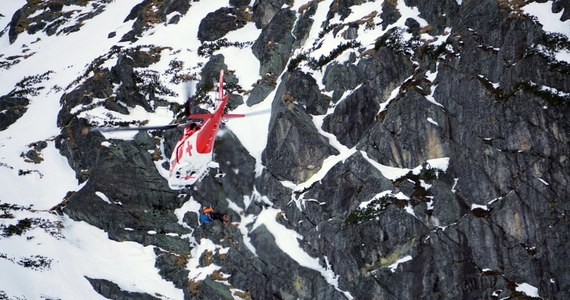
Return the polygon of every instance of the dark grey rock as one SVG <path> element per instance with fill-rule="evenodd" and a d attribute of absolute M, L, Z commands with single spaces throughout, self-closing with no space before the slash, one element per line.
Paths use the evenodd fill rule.
<path fill-rule="evenodd" d="M 251 241 L 257 252 L 257 256 L 256 260 L 276 262 L 261 269 L 254 268 L 247 270 L 241 270 L 248 276 L 240 278 L 247 279 L 250 283 L 250 287 L 249 291 L 253 298 L 271 298 L 276 297 L 284 299 L 294 299 L 299 298 L 306 299 L 310 298 L 317 299 L 345 299 L 344 295 L 335 289 L 325 281 L 321 274 L 311 269 L 301 267 L 297 267 L 297 263 L 275 245 L 275 239 L 271 233 L 262 225 L 252 232 L 252 239 Z"/>
<path fill-rule="evenodd" d="M 85 221 L 106 231 L 111 239 L 120 241 L 125 240 L 136 241 L 144 245 L 158 245 L 163 248 L 180 253 L 186 253 L 190 251 L 190 245 L 188 241 L 179 237 L 174 237 L 166 234 L 171 233 L 185 234 L 188 230 L 179 225 L 173 210 L 182 206 L 182 199 L 177 197 L 177 193 L 169 189 L 166 180 L 159 176 L 149 153 L 139 151 L 145 147 L 133 141 L 113 141 L 113 145 L 107 148 L 99 146 L 97 155 L 89 170 L 89 180 L 83 188 L 69 197 L 59 209 L 73 219 Z M 69 144 L 69 140 L 60 142 L 60 149 L 64 149 Z M 72 156 L 75 150 L 71 149 L 61 152 Z M 98 193 L 104 194 L 109 202 L 105 201 Z"/>
<path fill-rule="evenodd" d="M 189 254 L 183 254 L 170 252 L 155 248 L 154 251 L 156 255 L 156 261 L 155 265 L 159 270 L 159 274 L 164 278 L 174 283 L 177 288 L 182 289 L 186 294 L 187 292 L 188 276 L 189 272 L 186 268 L 189 258 Z"/>
<path fill-rule="evenodd" d="M 247 105 L 250 106 L 257 104 L 263 101 L 276 87 L 276 80 L 275 75 L 271 74 L 265 74 L 254 86 L 247 100 Z"/>
<path fill-rule="evenodd" d="M 63 3 L 39 2 L 33 2 L 27 3 L 21 8 L 15 12 L 9 25 L 9 40 L 11 44 L 15 42 L 19 34 L 25 31 L 32 35 L 40 31 L 44 31 L 49 36 L 56 34 L 65 34 L 79 30 L 83 26 L 84 22 L 102 13 L 106 5 L 105 1 L 92 3 L 92 10 L 78 18 L 74 14 L 72 10 L 65 11 L 62 7 L 75 5 L 84 6 L 88 3 L 81 0 L 70 0 Z"/>
<path fill-rule="evenodd" d="M 570 5 L 567 1 L 559 0 L 554 0 L 552 4 L 552 12 L 554 13 L 558 13 L 562 12 L 562 17 L 561 15 L 560 21 L 564 22 L 570 19 Z"/>
<path fill-rule="evenodd" d="M 200 23 L 198 33 L 198 39 L 203 42 L 206 41 L 213 41 L 219 39 L 229 32 L 240 28 L 246 25 L 247 21 L 245 13 L 237 8 L 228 7 L 224 8 L 221 8 L 207 15 Z"/>
<path fill-rule="evenodd" d="M 134 6 L 129 15 L 125 18 L 124 22 L 132 20 L 135 20 L 132 29 L 121 38 L 121 42 L 131 41 L 132 42 L 136 41 L 144 31 L 158 23 L 167 23 L 167 17 L 173 13 L 176 12 L 182 15 L 186 14 L 190 7 L 191 3 L 184 0 L 167 0 L 156 3 L 151 0 L 145 0 Z M 170 20 L 170 23 L 177 23 L 173 20 Z"/>
<path fill-rule="evenodd" d="M 327 20 L 329 20 L 334 17 L 335 13 L 339 15 L 341 20 L 343 20 L 347 17 L 349 16 L 352 11 L 350 7 L 353 6 L 357 6 L 367 2 L 366 0 L 341 0 L 332 5 L 327 15 Z"/>
<path fill-rule="evenodd" d="M 323 160 L 332 155 L 338 154 L 338 151 L 329 145 L 328 141 L 320 134 L 308 115 L 303 108 L 293 102 L 293 98 L 290 94 L 289 87 L 284 80 L 278 89 L 272 107 L 272 114 L 269 126 L 269 134 L 266 148 L 263 153 L 262 158 L 264 164 L 270 173 L 280 180 L 286 180 L 298 183 L 305 181 L 319 170 L 322 164 Z"/>
<path fill-rule="evenodd" d="M 390 25 L 394 24 L 401 16 L 400 12 L 398 10 L 394 4 L 397 4 L 393 1 L 383 1 L 382 6 L 382 11 L 380 15 L 383 21 L 382 24 L 382 29 L 384 30 Z"/>
<path fill-rule="evenodd" d="M 344 290 L 357 299 L 422 299 L 525 298 L 515 287 L 523 281 L 537 287 L 542 298 L 564 299 L 569 297 L 568 240 L 569 151 L 568 94 L 570 87 L 567 67 L 544 54 L 560 46 L 537 24 L 496 1 L 408 1 L 430 25 L 422 28 L 418 20 L 407 19 L 405 28 L 393 28 L 371 45 L 354 46 L 348 60 L 323 63 L 322 83 L 303 62 L 283 72 L 295 48 L 302 46 L 312 25 L 314 13 L 322 2 L 315 1 L 296 13 L 284 7 L 284 0 L 255 1 L 252 18 L 262 31 L 252 49 L 261 64 L 262 79 L 253 87 L 247 105 L 259 103 L 275 90 L 267 142 L 259 171 L 255 161 L 231 131 L 225 129 L 216 140 L 215 159 L 221 166 L 191 188 L 181 193 L 169 190 L 149 154 L 161 137 L 168 156 L 180 134 L 180 130 L 167 131 L 155 137 L 140 133 L 133 141 L 113 141 L 110 148 L 100 146 L 104 138 L 100 134 L 79 135 L 89 121 L 76 118 L 72 108 L 91 105 L 94 97 L 106 99 L 105 107 L 124 112 L 129 105 L 140 105 L 152 111 L 149 99 L 160 100 L 159 89 L 144 92 L 136 89 L 137 71 L 160 59 L 153 47 L 117 51 L 101 58 L 119 57 L 113 69 L 92 68 L 97 76 L 85 75 L 63 98 L 58 124 L 63 130 L 55 143 L 82 181 L 89 180 L 80 190 L 71 194 L 55 209 L 106 230 L 111 238 L 155 246 L 159 274 L 183 290 L 186 299 L 221 299 L 233 297 L 229 284 L 253 299 L 344 299 Z M 275 238 L 265 226 L 254 227 L 253 217 L 269 207 L 282 210 L 276 221 L 303 236 L 298 246 L 338 276 L 338 290 L 329 284 L 319 272 L 303 267 L 278 247 Z M 190 234 L 197 240 L 208 237 L 228 253 L 213 253 L 198 258 L 203 267 L 215 262 L 221 271 L 200 282 L 189 282 L 185 266 L 194 245 L 183 234 Z M 329 131 L 343 144 L 356 152 L 331 168 L 323 178 L 300 191 L 282 185 L 283 180 L 301 183 L 320 170 L 324 159 L 339 153 L 319 131 Z M 183 226 L 172 212 L 191 199 L 231 215 L 235 222 L 250 220 L 250 224 L 200 224 L 194 211 L 183 216 Z M 214 55 L 199 71 L 198 91 L 211 92 L 220 70 L 225 69 L 227 91 L 240 91 L 239 83 L 220 55 Z M 365 24 L 386 28 L 401 17 L 393 0 L 379 4 L 381 23 Z M 358 22 L 330 26 L 326 20 L 319 34 L 331 33 L 357 39 Z M 337 1 L 329 8 L 328 18 L 346 19 L 359 1 Z M 390 181 L 369 160 L 385 166 L 420 169 Z M 440 47 L 429 46 L 417 34 L 442 35 L 448 26 L 452 31 Z M 449 165 L 446 171 L 428 169 L 427 159 L 449 157 Z M 336 105 L 333 113 L 326 117 L 322 129 L 315 126 L 310 115 L 323 115 L 331 105 Z M 141 20 L 137 30 L 144 30 L 143 13 L 147 0 L 129 18 Z M 119 293 L 110 282 L 97 283 L 108 294 Z M 560 12 L 566 5 L 554 0 L 552 10 Z M 407 30 L 415 35 L 410 41 L 400 38 Z M 562 94 L 546 93 L 542 86 L 554 88 Z M 112 203 L 105 203 L 95 192 L 106 194 Z M 242 1 L 230 1 L 233 8 L 249 4 Z M 16 19 L 20 21 L 32 13 L 21 11 Z M 375 199 L 367 211 L 360 204 Z M 39 21 L 33 31 L 47 30 Z M 427 77 L 427 71 L 438 74 L 431 82 Z M 240 103 L 240 98 L 232 96 L 232 107 Z M 381 112 L 380 105 L 395 96 Z M 411 260 L 394 264 L 409 255 Z M 256 253 L 247 246 L 248 237 Z M 219 279 L 221 272 L 230 278 Z"/>
<path fill-rule="evenodd" d="M 12 97 L 8 95 L 0 97 L 0 116 L 1 114 L 0 123 L 0 131 L 4 130 L 14 123 L 27 111 L 27 107 L 29 104 L 29 99 L 22 97 Z"/>
<path fill-rule="evenodd" d="M 421 17 L 425 19 L 429 23 L 432 28 L 430 29 L 429 33 L 433 35 L 438 35 L 443 34 L 444 29 L 447 27 L 453 27 L 452 23 L 457 19 L 458 21 L 459 11 L 463 5 L 459 5 L 457 1 L 453 0 L 435 1 L 430 0 L 426 1 L 411 0 L 406 3 L 413 7 L 418 7 L 421 12 Z M 399 19 L 400 15 L 397 11 L 394 11 L 395 7 L 389 4 L 391 1 L 384 1 L 382 14 L 383 20 L 387 20 L 383 25 L 384 30 L 388 25 L 392 24 Z"/>
<path fill-rule="evenodd" d="M 230 5 L 237 7 L 240 7 L 249 5 L 251 1 L 249 0 L 230 0 Z"/>
<path fill-rule="evenodd" d="M 314 115 L 321 115 L 327 112 L 330 100 L 327 96 L 322 95 L 315 79 L 310 75 L 300 71 L 295 71 L 283 80 L 284 84 L 295 88 L 288 90 L 288 96 L 292 97 L 291 101 L 304 107 L 307 113 Z"/>
<path fill-rule="evenodd" d="M 261 65 L 259 73 L 262 76 L 267 73 L 276 75 L 281 73 L 284 69 L 289 58 L 295 39 L 291 33 L 295 19 L 295 12 L 288 9 L 281 9 L 271 20 L 269 24 L 264 27 L 260 35 L 252 47 L 252 52 L 260 62 Z"/>
<path fill-rule="evenodd" d="M 347 147 L 352 148 L 355 144 L 375 121 L 376 116 L 379 109 L 380 102 L 375 91 L 366 86 L 362 86 L 346 98 L 335 107 L 335 112 L 325 118 L 323 125 L 323 129 L 336 135 L 338 140 Z M 353 116 L 359 116 L 356 118 Z"/>
<path fill-rule="evenodd" d="M 318 7 L 318 2 L 312 1 L 308 7 L 304 11 L 300 12 L 301 14 L 297 20 L 293 30 L 293 33 L 295 37 L 295 41 L 293 45 L 293 49 L 297 49 L 303 45 L 308 37 L 311 28 L 314 22 L 314 15 Z"/>
<path fill-rule="evenodd" d="M 215 146 L 215 154 L 220 166 L 219 170 L 223 176 L 220 180 L 226 192 L 231 199 L 243 207 L 243 199 L 242 195 L 251 195 L 255 177 L 255 168 L 256 164 L 255 160 L 241 144 L 237 137 L 230 130 L 224 130 L 223 135 L 217 139 Z"/>
<path fill-rule="evenodd" d="M 159 297 L 155 297 L 151 295 L 143 293 L 134 292 L 130 292 L 122 290 L 118 285 L 110 281 L 103 279 L 96 279 L 85 277 L 89 282 L 92 286 L 94 290 L 103 296 L 110 299 L 124 300 L 135 299 L 151 300 L 160 299 Z"/>
<path fill-rule="evenodd" d="M 352 90 L 364 81 L 364 78 L 362 78 L 362 74 L 359 72 L 357 67 L 352 64 L 339 64 L 335 62 L 329 64 L 325 70 L 323 81 L 326 91 L 333 91 L 333 95 L 332 100 L 335 104 L 339 100 L 343 94 L 345 90 Z"/>
<path fill-rule="evenodd" d="M 264 28 L 281 9 L 286 0 L 256 0 L 253 5 L 253 14 L 254 20 L 256 27 L 260 29 Z"/>

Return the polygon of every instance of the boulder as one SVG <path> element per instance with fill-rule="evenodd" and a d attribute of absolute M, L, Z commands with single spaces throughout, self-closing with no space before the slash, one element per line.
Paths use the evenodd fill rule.
<path fill-rule="evenodd" d="M 286 180 L 299 183 L 307 180 L 321 168 L 323 161 L 331 155 L 335 155 L 339 152 L 330 145 L 327 139 L 320 134 L 304 108 L 295 103 L 290 91 L 289 85 L 284 81 L 279 87 L 273 102 L 267 144 L 262 156 L 263 163 L 271 174 L 280 180 Z"/>
<path fill-rule="evenodd" d="M 22 97 L 12 97 L 8 95 L 0 96 L 0 115 L 2 116 L 0 119 L 0 131 L 4 130 L 17 121 L 27 111 L 29 103 L 29 99 Z"/>
<path fill-rule="evenodd" d="M 208 41 L 214 41 L 222 37 L 231 31 L 241 28 L 247 24 L 247 16 L 245 12 L 237 8 L 231 7 L 224 7 L 226 8 L 221 8 L 211 13 L 207 14 L 205 18 L 201 20 L 198 31 L 198 38 L 201 42 Z"/>
<path fill-rule="evenodd" d="M 295 38 L 291 33 L 295 20 L 295 12 L 289 9 L 281 9 L 263 29 L 257 40 L 253 43 L 252 51 L 255 56 L 260 62 L 260 69 L 259 74 L 262 76 L 267 73 L 276 75 L 281 73 L 284 69 L 289 58 Z"/>

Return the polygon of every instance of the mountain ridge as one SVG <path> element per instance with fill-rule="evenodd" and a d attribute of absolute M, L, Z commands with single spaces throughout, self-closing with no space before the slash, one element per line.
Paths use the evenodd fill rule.
<path fill-rule="evenodd" d="M 3 183 L 0 264 L 16 276 L 1 276 L 0 298 L 225 299 L 268 299 L 551 298 L 568 298 L 567 241 L 568 166 L 569 40 L 570 7 L 563 1 L 313 1 L 299 2 L 275 0 L 229 1 L 229 5 L 198 1 L 67 1 L 2 3 L 2 32 L 0 108 L 2 114 L 0 172 Z M 210 92 L 219 69 L 226 71 L 229 107 L 237 113 L 271 109 L 270 114 L 228 122 L 217 138 L 214 153 L 220 168 L 181 194 L 168 188 L 165 178 L 170 154 L 181 130 L 130 134 L 81 134 L 86 126 L 165 125 L 181 116 L 187 79 L 196 89 L 194 109 L 210 110 Z M 231 214 L 232 225 L 200 225 L 197 212 L 205 205 Z M 65 290 L 64 278 L 71 278 L 78 290 Z M 31 284 L 24 276 L 43 280 L 47 283 Z M 82 265 L 63 277 L 74 262 Z M 117 251 L 117 255 L 107 254 L 102 245 Z M 68 259 L 56 249 L 73 253 Z"/>

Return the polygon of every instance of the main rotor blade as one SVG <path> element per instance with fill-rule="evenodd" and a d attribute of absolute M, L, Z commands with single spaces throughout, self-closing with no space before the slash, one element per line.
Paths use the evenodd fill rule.
<path fill-rule="evenodd" d="M 191 82 L 191 81 L 184 82 L 184 83 L 182 95 L 185 102 L 184 105 L 185 116 L 187 116 L 191 113 L 192 97 L 194 94 L 194 86 Z"/>
<path fill-rule="evenodd" d="M 183 84 L 182 97 L 184 100 L 185 101 L 189 101 L 194 94 L 194 86 L 191 81 L 185 81 Z"/>
<path fill-rule="evenodd" d="M 250 112 L 244 113 L 228 113 L 223 115 L 223 118 L 226 119 L 238 118 L 249 117 L 257 115 L 266 114 L 271 112 L 271 108 L 266 109 Z"/>
<path fill-rule="evenodd" d="M 266 108 L 268 109 L 259 110 L 251 112 L 245 113 L 245 117 L 247 117 L 257 115 L 269 113 L 271 112 L 271 108 Z"/>
<path fill-rule="evenodd" d="M 89 132 L 93 132 L 97 131 L 102 132 L 125 131 L 134 131 L 155 130 L 162 130 L 175 128 L 179 126 L 183 126 L 186 124 L 182 123 L 184 124 L 174 124 L 164 125 L 152 126 L 130 127 L 109 127 L 107 128 L 103 127 L 89 128 Z"/>

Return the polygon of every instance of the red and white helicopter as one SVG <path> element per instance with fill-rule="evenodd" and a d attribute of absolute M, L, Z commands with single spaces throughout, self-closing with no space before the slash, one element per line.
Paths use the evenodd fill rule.
<path fill-rule="evenodd" d="M 214 143 L 219 128 L 220 122 L 224 119 L 244 117 L 246 114 L 223 114 L 230 94 L 224 93 L 224 74 L 222 69 L 220 73 L 218 93 L 218 106 L 212 114 L 191 114 L 187 116 L 188 120 L 197 119 L 204 119 L 202 126 L 195 123 L 185 124 L 183 133 L 173 150 L 170 161 L 169 181 L 169 186 L 173 189 L 181 189 L 195 183 L 207 175 L 211 167 L 218 167 L 218 164 L 212 161 Z"/>
<path fill-rule="evenodd" d="M 213 113 L 209 114 L 187 114 L 187 122 L 180 124 L 175 124 L 160 126 L 154 126 L 123 128 L 94 128 L 89 131 L 113 131 L 136 130 L 154 130 L 176 128 L 183 128 L 183 133 L 174 148 L 169 162 L 170 166 L 168 179 L 168 183 L 171 189 L 178 190 L 188 187 L 200 180 L 204 178 L 212 167 L 219 167 L 218 163 L 213 162 L 213 151 L 215 139 L 221 122 L 227 119 L 244 117 L 246 114 L 225 114 L 224 111 L 230 94 L 224 92 L 224 75 L 223 70 L 220 70 L 217 107 Z M 200 125 L 192 120 L 204 120 Z"/>

